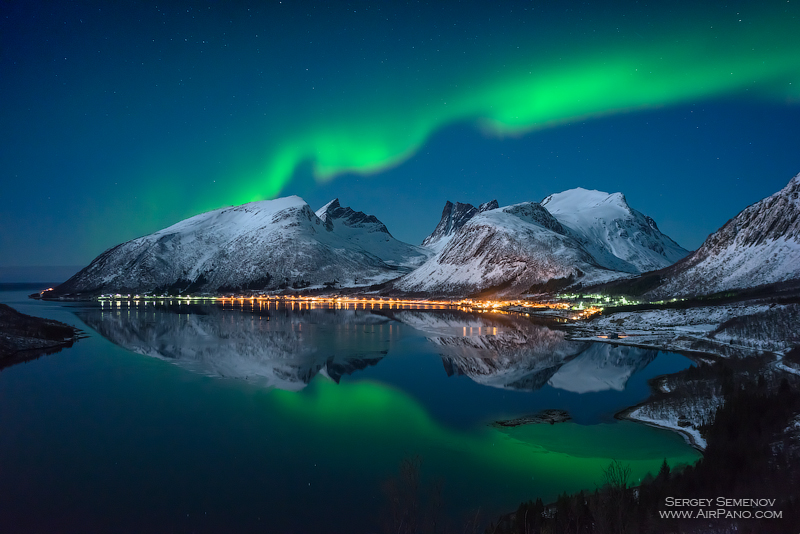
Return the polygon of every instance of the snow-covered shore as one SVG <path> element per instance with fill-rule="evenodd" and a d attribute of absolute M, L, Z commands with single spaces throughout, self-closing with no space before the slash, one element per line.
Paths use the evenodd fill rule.
<path fill-rule="evenodd" d="M 699 450 L 704 451 L 707 445 L 706 441 L 702 436 L 699 430 L 695 428 L 682 426 L 678 425 L 678 419 L 674 417 L 670 418 L 654 418 L 644 414 L 643 411 L 644 407 L 640 407 L 620 416 L 620 417 L 652 426 L 677 432 L 684 436 L 688 443 Z"/>
<path fill-rule="evenodd" d="M 712 354 L 721 357 L 748 355 L 767 352 L 778 354 L 788 350 L 800 342 L 800 306 L 762 303 L 752 304 L 743 303 L 715 306 L 707 306 L 682 309 L 667 309 L 620 312 L 598 317 L 590 321 L 570 324 L 571 334 L 567 337 L 577 340 L 587 340 L 648 347 L 664 350 Z"/>
<path fill-rule="evenodd" d="M 778 371 L 800 375 L 800 370 L 782 361 L 783 355 L 800 342 L 800 306 L 771 303 L 740 303 L 735 304 L 678 309 L 667 309 L 621 312 L 598 317 L 590 321 L 569 324 L 569 338 L 574 339 L 644 347 L 689 353 L 695 361 L 711 363 L 718 357 L 725 358 L 755 357 L 764 354 L 768 355 L 767 364 Z M 711 382 L 691 381 L 673 375 L 659 379 L 655 384 L 657 394 L 639 405 L 620 412 L 617 417 L 679 432 L 688 442 L 701 451 L 707 447 L 700 428 L 712 421 L 716 410 L 725 402 L 719 387 Z"/>

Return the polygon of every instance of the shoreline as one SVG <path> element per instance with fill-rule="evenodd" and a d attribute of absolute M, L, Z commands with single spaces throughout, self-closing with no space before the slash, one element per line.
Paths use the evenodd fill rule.
<path fill-rule="evenodd" d="M 641 419 L 633 415 L 634 412 L 646 404 L 652 397 L 648 399 L 638 404 L 624 409 L 614 414 L 614 419 L 622 421 L 629 421 L 651 427 L 671 431 L 682 436 L 688 445 L 692 447 L 702 454 L 705 455 L 705 447 L 698 442 L 698 438 L 705 441 L 697 430 L 698 437 L 692 433 L 679 427 L 663 425 L 654 420 Z"/>
<path fill-rule="evenodd" d="M 647 380 L 650 391 L 649 396 L 641 402 L 623 409 L 614 414 L 614 419 L 630 421 L 639 424 L 674 432 L 682 436 L 686 442 L 703 455 L 707 445 L 700 431 L 696 429 L 690 430 L 680 426 L 667 424 L 657 419 L 636 416 L 635 412 L 655 401 L 661 399 L 669 399 L 673 392 L 660 386 L 668 377 L 672 377 L 682 372 L 678 372 L 659 375 Z M 725 358 L 711 353 L 693 352 L 689 354 L 681 352 L 675 352 L 689 359 L 696 364 L 702 362 L 706 363 L 718 361 Z M 710 359 L 699 357 L 702 353 Z M 658 348 L 645 346 L 641 348 Z"/>

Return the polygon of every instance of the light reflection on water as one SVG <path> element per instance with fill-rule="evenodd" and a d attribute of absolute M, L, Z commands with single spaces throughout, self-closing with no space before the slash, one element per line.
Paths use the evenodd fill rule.
<path fill-rule="evenodd" d="M 25 312 L 70 317 L 102 335 L 79 342 L 72 350 L 0 372 L 3 459 L 0 495 L 20 511 L 54 488 L 51 507 L 76 520 L 92 515 L 112 530 L 123 520 L 133 527 L 220 525 L 257 528 L 260 515 L 268 514 L 279 528 L 305 531 L 357 524 L 373 529 L 380 521 L 380 484 L 406 456 L 420 454 L 424 478 L 444 478 L 447 507 L 453 517 L 481 505 L 489 520 L 530 498 L 553 499 L 559 492 L 594 488 L 611 457 L 630 463 L 636 478 L 657 469 L 665 456 L 672 463 L 694 461 L 698 456 L 677 435 L 611 419 L 612 413 L 647 397 L 646 378 L 688 366 L 688 360 L 677 355 L 566 340 L 563 333 L 512 315 L 472 314 L 455 310 L 272 308 L 243 311 L 214 305 L 136 306 L 57 305 L 19 301 Z M 547 408 L 566 408 L 578 422 L 500 430 L 486 425 L 495 419 L 528 414 Z M 212 510 L 212 523 L 192 522 Z M 69 488 L 85 497 L 78 503 L 70 496 Z M 171 505 L 155 502 L 166 494 Z M 312 507 L 318 514 L 302 513 Z"/>

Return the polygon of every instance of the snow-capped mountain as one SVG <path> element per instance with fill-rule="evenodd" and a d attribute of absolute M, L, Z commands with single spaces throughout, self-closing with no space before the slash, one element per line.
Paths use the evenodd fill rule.
<path fill-rule="evenodd" d="M 631 273 L 639 273 L 668 267 L 690 253 L 661 232 L 653 219 L 631 208 L 622 193 L 609 194 L 600 191 L 577 188 L 548 196 L 541 203 L 556 219 L 571 230 L 574 236 L 599 264 L 610 269 Z"/>
<path fill-rule="evenodd" d="M 432 233 L 423 240 L 422 246 L 430 249 L 436 252 L 440 251 L 447 243 L 456 231 L 460 229 L 466 222 L 479 213 L 490 210 L 495 209 L 499 207 L 497 200 L 493 200 L 482 204 L 477 208 L 470 204 L 457 202 L 455 205 L 448 200 L 445 204 L 440 221 Z"/>
<path fill-rule="evenodd" d="M 332 231 L 368 252 L 380 258 L 387 264 L 412 268 L 416 267 L 432 256 L 433 252 L 425 248 L 412 245 L 402 242 L 394 238 L 383 223 L 374 216 L 355 211 L 349 207 L 342 207 L 336 198 L 318 210 L 316 214 L 325 224 L 326 229 Z"/>
<path fill-rule="evenodd" d="M 394 283 L 394 289 L 411 293 L 432 293 L 446 295 L 467 295 L 489 290 L 502 295 L 513 295 L 545 289 L 551 290 L 577 283 L 587 285 L 629 276 L 669 265 L 686 255 L 687 251 L 659 231 L 652 219 L 629 207 L 622 193 L 611 194 L 578 188 L 547 197 L 541 204 L 528 202 L 500 208 L 494 206 L 482 211 L 468 205 L 446 205 L 442 220 L 424 244 L 438 246 L 437 253 L 416 270 Z M 454 212 L 460 214 L 459 220 L 453 217 Z"/>
<path fill-rule="evenodd" d="M 379 228 L 386 228 L 374 217 L 362 216 L 360 224 L 358 214 L 346 208 L 328 206 L 331 212 L 341 213 L 341 218 L 323 210 L 326 220 L 322 221 L 300 197 L 292 196 L 274 200 L 254 202 L 243 205 L 206 212 L 149 235 L 113 247 L 96 258 L 93 262 L 55 290 L 52 295 L 143 292 L 172 288 L 187 292 L 220 291 L 239 289 L 271 289 L 290 286 L 320 285 L 335 282 L 339 285 L 364 285 L 386 281 L 409 271 L 406 266 L 425 258 L 424 251 L 401 243 Z M 413 259 L 417 249 L 420 260 Z"/>
<path fill-rule="evenodd" d="M 581 245 L 562 224 L 538 203 L 528 202 L 482 212 L 474 216 L 455 232 L 443 248 L 419 268 L 395 282 L 395 289 L 407 292 L 421 292 L 448 295 L 467 295 L 491 288 L 502 294 L 509 295 L 525 293 L 533 287 L 555 279 L 574 281 L 579 279 L 596 281 L 609 280 L 625 274 L 604 268 Z"/>
<path fill-rule="evenodd" d="M 710 294 L 731 289 L 751 288 L 762 285 L 800 279 L 800 173 L 780 191 L 746 208 L 709 237 L 698 250 L 676 264 L 653 275 L 661 278 L 661 285 L 645 294 L 649 298 L 662 298 L 666 296 L 684 296 Z"/>
<path fill-rule="evenodd" d="M 393 288 L 403 292 L 448 295 L 467 295 L 490 290 L 506 295 L 557 289 L 573 284 L 595 284 L 635 274 L 647 269 L 666 266 L 687 252 L 659 231 L 653 220 L 630 208 L 622 195 L 575 189 L 547 197 L 542 204 L 527 202 L 499 208 L 496 199 L 476 207 L 469 204 L 447 202 L 438 225 L 419 248 L 396 240 L 378 218 L 343 206 L 335 198 L 315 213 L 299 196 L 263 201 L 203 213 L 152 234 L 123 243 L 108 250 L 48 296 L 177 291 L 190 293 L 310 287 L 349 287 L 379 284 L 406 274 Z"/>

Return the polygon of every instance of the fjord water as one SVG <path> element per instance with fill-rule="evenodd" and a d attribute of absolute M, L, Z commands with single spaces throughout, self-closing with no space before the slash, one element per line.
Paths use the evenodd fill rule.
<path fill-rule="evenodd" d="M 532 498 L 551 500 L 564 491 L 593 490 L 602 482 L 602 471 L 613 458 L 631 466 L 634 481 L 657 469 L 665 457 L 671 464 L 692 463 L 700 456 L 676 434 L 612 418 L 613 414 L 648 397 L 647 379 L 687 367 L 691 362 L 682 356 L 642 349 L 566 340 L 563 333 L 516 315 L 476 314 L 455 310 L 363 309 L 335 309 L 242 304 L 232 305 L 53 303 L 26 300 L 26 291 L 0 292 L 0 300 L 25 313 L 59 320 L 81 327 L 89 336 L 67 350 L 1 370 L 0 380 L 0 531 L 140 532 L 145 531 L 378 532 L 387 519 L 389 504 L 382 488 L 405 458 L 420 458 L 422 507 L 431 500 L 425 488 L 440 481 L 444 512 L 456 526 L 478 510 L 486 522 Z M 490 426 L 493 421 L 531 414 L 550 408 L 566 409 L 573 422 L 500 429 Z"/>

